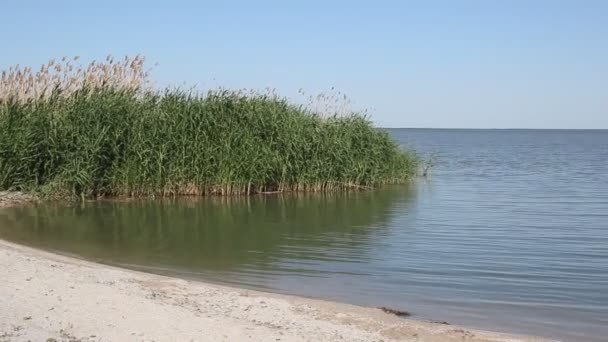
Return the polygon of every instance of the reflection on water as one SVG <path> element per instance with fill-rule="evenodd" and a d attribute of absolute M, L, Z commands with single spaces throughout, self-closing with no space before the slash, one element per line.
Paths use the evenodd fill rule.
<path fill-rule="evenodd" d="M 0 213 L 0 237 L 38 247 L 81 256 L 98 261 L 164 273 L 180 273 L 193 276 L 204 275 L 217 281 L 272 288 L 276 278 L 286 274 L 294 274 L 299 277 L 318 277 L 324 274 L 334 274 L 336 270 L 324 266 L 334 263 L 356 264 L 369 259 L 369 248 L 375 232 L 387 229 L 392 215 L 403 211 L 414 194 L 410 186 L 395 186 L 376 192 L 280 195 L 244 197 L 198 198 L 182 198 L 151 201 L 105 201 L 71 205 L 59 204 L 45 204 L 29 207 L 14 208 Z"/>
<path fill-rule="evenodd" d="M 569 341 L 603 341 L 608 334 L 608 131 L 390 130 L 405 145 L 412 145 L 424 153 L 439 152 L 440 159 L 431 179 L 407 186 L 391 187 L 376 191 L 341 194 L 311 194 L 199 199 L 185 198 L 157 201 L 95 202 L 70 206 L 51 204 L 0 210 L 0 238 L 117 265 L 166 274 L 374 306 L 388 306 L 413 312 L 416 318 L 441 320 L 484 328 L 557 337 Z"/>

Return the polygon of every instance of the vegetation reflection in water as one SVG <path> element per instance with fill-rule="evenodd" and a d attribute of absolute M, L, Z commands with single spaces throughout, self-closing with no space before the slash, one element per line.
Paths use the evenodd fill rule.
<path fill-rule="evenodd" d="M 314 194 L 297 194 L 203 198 L 181 198 L 150 201 L 137 200 L 124 202 L 112 201 L 100 201 L 74 205 L 48 203 L 35 206 L 8 209 L 0 213 L 0 237 L 21 243 L 113 264 L 129 265 L 136 268 L 158 268 L 164 273 L 170 272 L 204 273 L 208 271 L 233 271 L 240 269 L 247 271 L 285 271 L 283 259 L 333 262 L 341 260 L 351 262 L 365 258 L 365 245 L 375 232 L 385 229 L 394 213 L 408 203 L 414 194 L 412 186 L 392 186 L 378 191 Z M 292 268 L 286 271 L 300 273 L 322 271 Z"/>

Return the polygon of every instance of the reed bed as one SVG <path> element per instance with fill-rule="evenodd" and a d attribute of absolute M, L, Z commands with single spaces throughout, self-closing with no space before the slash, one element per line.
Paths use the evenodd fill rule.
<path fill-rule="evenodd" d="M 379 185 L 406 182 L 418 172 L 419 160 L 414 152 L 401 150 L 389 134 L 377 128 L 362 114 L 329 115 L 320 113 L 305 106 L 295 105 L 278 95 L 220 89 L 202 94 L 174 89 L 152 90 L 142 56 L 115 61 L 110 57 L 103 63 L 95 62 L 84 68 L 72 66 L 73 59 L 64 59 L 61 64 L 51 61 L 35 73 L 29 68 L 14 67 L 3 73 L 0 83 L 0 189 L 39 192 L 50 196 L 88 198 L 119 196 L 229 195 L 297 191 L 328 191 L 371 188 Z"/>

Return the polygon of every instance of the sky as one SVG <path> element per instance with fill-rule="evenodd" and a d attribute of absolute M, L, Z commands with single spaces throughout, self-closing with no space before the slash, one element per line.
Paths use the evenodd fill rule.
<path fill-rule="evenodd" d="M 153 68 L 152 75 L 158 86 L 194 86 L 203 90 L 219 86 L 231 88 L 275 89 L 280 94 L 298 101 L 298 90 L 303 89 L 309 94 L 337 91 L 347 94 L 353 111 L 367 110 L 375 124 L 385 127 L 464 128 L 608 128 L 608 1 L 598 0 L 532 0 L 360 1 L 256 1 L 252 0 L 212 1 L 52 1 L 4 0 L 0 12 L 0 31 L 3 42 L 0 57 L 0 70 L 16 64 L 38 66 L 54 57 L 81 55 L 81 61 L 102 60 L 109 54 L 116 56 L 143 54 Z"/>

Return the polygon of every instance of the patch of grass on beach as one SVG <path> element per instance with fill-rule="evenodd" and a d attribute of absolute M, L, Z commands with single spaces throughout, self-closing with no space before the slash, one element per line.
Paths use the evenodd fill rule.
<path fill-rule="evenodd" d="M 387 132 L 374 127 L 367 117 L 361 114 L 325 115 L 272 94 L 265 95 L 220 89 L 202 94 L 177 90 L 151 90 L 142 57 L 113 61 L 110 56 L 107 61 L 76 68 L 69 59 L 59 63 L 52 61 L 37 72 L 16 67 L 4 72 L 0 81 L 0 189 L 41 192 L 50 196 L 88 198 L 107 196 L 227 195 L 295 191 L 327 191 L 375 187 L 383 184 L 404 183 L 416 175 L 420 160 L 413 151 L 403 151 Z"/>

